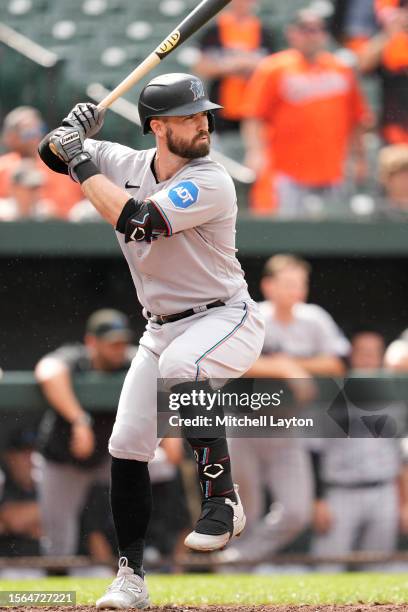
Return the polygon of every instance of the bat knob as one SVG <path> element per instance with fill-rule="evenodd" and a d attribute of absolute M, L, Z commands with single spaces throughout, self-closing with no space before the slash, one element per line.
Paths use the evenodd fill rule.
<path fill-rule="evenodd" d="M 62 157 L 59 154 L 57 150 L 57 149 L 53 143 L 49 143 L 49 147 L 53 154 L 63 161 L 64 161 Z"/>

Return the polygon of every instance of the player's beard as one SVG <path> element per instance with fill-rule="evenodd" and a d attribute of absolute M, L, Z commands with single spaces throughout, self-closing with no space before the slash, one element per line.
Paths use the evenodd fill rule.
<path fill-rule="evenodd" d="M 170 152 L 180 157 L 187 159 L 196 159 L 208 155 L 210 151 L 210 139 L 209 132 L 205 130 L 201 130 L 193 139 L 191 142 L 184 139 L 175 137 L 173 131 L 169 125 L 166 128 L 167 146 Z M 200 140 L 203 135 L 208 135 L 208 141 L 202 141 Z"/>

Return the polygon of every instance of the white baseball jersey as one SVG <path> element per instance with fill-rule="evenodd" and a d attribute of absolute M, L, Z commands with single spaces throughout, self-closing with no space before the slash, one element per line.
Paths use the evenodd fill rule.
<path fill-rule="evenodd" d="M 311 357 L 320 354 L 328 354 L 343 357 L 348 354 L 350 347 L 349 343 L 329 313 L 319 306 L 314 304 L 300 303 L 296 304 L 293 309 L 293 320 L 289 323 L 283 323 L 277 320 L 274 315 L 274 305 L 266 301 L 259 304 L 261 313 L 265 321 L 266 331 L 263 354 L 268 354 L 280 352 L 296 357 Z"/>
<path fill-rule="evenodd" d="M 375 481 L 389 481 L 396 478 L 401 469 L 402 457 L 399 438 L 383 438 L 361 437 L 359 438 L 337 438 L 315 439 L 310 443 L 313 448 L 321 452 L 321 477 L 324 482 L 344 486 Z M 361 434 L 367 436 L 367 430 Z"/>
<path fill-rule="evenodd" d="M 116 232 L 122 250 L 127 260 L 139 300 L 145 310 L 157 314 L 173 314 L 217 300 L 227 301 L 235 296 L 239 299 L 248 299 L 247 285 L 240 265 L 235 255 L 235 228 L 237 209 L 235 188 L 232 180 L 223 167 L 208 156 L 191 161 L 169 179 L 158 183 L 152 169 L 156 149 L 137 151 L 119 144 L 88 139 L 85 143 L 85 147 L 102 173 L 118 186 L 128 191 L 130 197 L 140 200 L 151 199 L 160 212 L 167 226 L 170 237 L 160 237 L 151 243 L 130 241 L 126 244 L 124 234 Z"/>

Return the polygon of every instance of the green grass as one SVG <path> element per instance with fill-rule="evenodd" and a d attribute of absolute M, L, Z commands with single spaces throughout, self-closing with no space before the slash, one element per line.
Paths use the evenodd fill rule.
<path fill-rule="evenodd" d="M 228 604 L 321 604 L 384 603 L 401 603 L 408 602 L 408 574 L 363 574 L 315 575 L 307 574 L 295 576 L 214 575 L 153 575 L 148 578 L 148 582 L 152 603 L 158 605 L 170 604 L 187 605 Z M 48 578 L 37 580 L 0 580 L 0 590 L 72 590 L 77 591 L 77 604 L 92 604 L 103 591 L 109 580 L 94 578 Z"/>

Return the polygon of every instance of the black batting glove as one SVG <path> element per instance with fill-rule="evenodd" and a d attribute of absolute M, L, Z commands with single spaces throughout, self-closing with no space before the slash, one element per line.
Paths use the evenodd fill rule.
<path fill-rule="evenodd" d="M 104 118 L 106 110 L 105 109 L 99 110 L 97 106 L 91 103 L 78 103 L 63 120 L 62 124 L 63 126 L 80 128 L 83 130 L 85 138 L 89 138 L 95 135 L 102 127 L 104 122 Z"/>
<path fill-rule="evenodd" d="M 82 128 L 76 128 L 65 126 L 56 129 L 48 135 L 47 140 L 49 150 L 53 153 L 53 159 L 58 158 L 64 162 L 66 170 L 73 180 L 82 184 L 86 179 L 101 173 L 92 161 L 91 155 L 87 151 L 83 151 L 84 135 Z M 48 166 L 49 155 L 44 156 L 43 144 L 41 147 L 41 157 L 46 160 Z M 55 169 L 55 163 L 48 167 Z"/>
<path fill-rule="evenodd" d="M 61 127 L 52 132 L 49 140 L 51 151 L 67 164 L 68 164 L 78 155 L 83 152 L 84 134 L 82 128 L 75 128 L 66 126 L 68 127 Z"/>
<path fill-rule="evenodd" d="M 73 180 L 81 182 L 76 172 L 77 166 L 91 160 L 91 155 L 83 150 L 84 134 L 81 128 L 61 127 L 51 133 L 49 144 L 51 151 L 67 164 L 69 173 Z"/>

